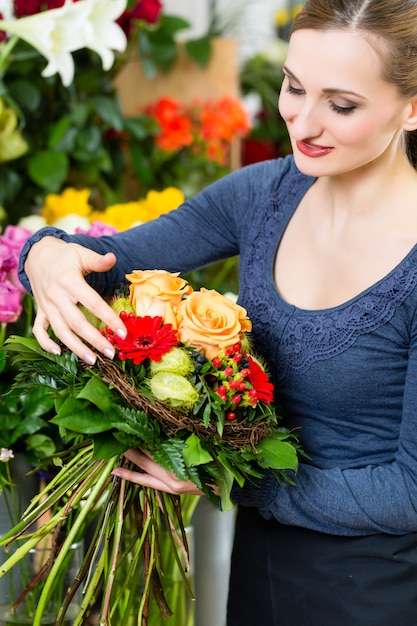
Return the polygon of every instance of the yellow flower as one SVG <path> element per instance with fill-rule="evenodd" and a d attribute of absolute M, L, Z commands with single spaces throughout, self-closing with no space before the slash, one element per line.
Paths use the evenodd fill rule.
<path fill-rule="evenodd" d="M 174 187 L 169 187 L 164 190 L 159 192 L 154 190 L 150 190 L 141 204 L 138 220 L 143 223 L 156 218 L 160 215 L 167 213 L 172 210 L 178 208 L 178 206 L 184 202 L 184 196 L 182 191 Z"/>
<path fill-rule="evenodd" d="M 202 287 L 200 291 L 195 291 L 180 303 L 178 314 L 178 334 L 180 342 L 200 348 L 208 359 L 212 359 L 217 356 L 220 351 L 236 343 L 244 338 L 246 332 L 250 332 L 252 326 L 245 309 L 214 290 L 208 290 Z"/>
<path fill-rule="evenodd" d="M 90 216 L 90 222 L 97 221 L 103 222 L 116 228 L 121 232 L 135 225 L 142 224 L 157 218 L 161 215 L 175 209 L 184 202 L 184 196 L 182 191 L 174 187 L 169 187 L 162 191 L 158 191 L 152 190 L 148 192 L 145 198 L 134 201 L 116 204 L 107 206 L 104 211 L 93 211 Z"/>
<path fill-rule="evenodd" d="M 49 225 L 54 224 L 58 219 L 71 214 L 75 214 L 84 217 L 89 217 L 92 209 L 92 207 L 88 202 L 91 191 L 87 189 L 79 190 L 72 188 L 67 188 L 60 194 L 48 194 L 45 199 L 44 204 L 41 210 L 41 214 L 46 220 Z"/>
<path fill-rule="evenodd" d="M 128 229 L 136 222 L 140 207 L 140 201 L 133 201 L 131 202 L 121 203 L 108 206 L 104 211 L 93 211 L 90 216 L 90 222 L 99 221 L 117 228 L 120 232 Z"/>

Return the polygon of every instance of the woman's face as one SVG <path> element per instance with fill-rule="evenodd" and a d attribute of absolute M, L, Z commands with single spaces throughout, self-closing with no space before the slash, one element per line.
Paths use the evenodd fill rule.
<path fill-rule="evenodd" d="M 402 150 L 400 140 L 402 125 L 411 110 L 411 103 L 399 94 L 397 87 L 382 79 L 382 60 L 376 51 L 361 34 L 343 30 L 318 31 L 310 29 L 301 29 L 292 35 L 284 68 L 285 77 L 279 99 L 279 111 L 287 125 L 296 164 L 301 171 L 312 176 L 338 175 L 354 170 L 375 161 L 389 150 Z"/>

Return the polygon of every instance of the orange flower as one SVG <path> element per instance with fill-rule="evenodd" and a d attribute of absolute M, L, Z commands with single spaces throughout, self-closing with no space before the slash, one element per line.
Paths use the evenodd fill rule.
<path fill-rule="evenodd" d="M 242 135 L 250 129 L 251 125 L 249 115 L 237 99 L 226 96 L 218 100 L 212 100 L 205 103 L 201 113 L 201 122 L 202 126 L 201 131 L 204 141 L 219 140 L 230 143 L 236 135 Z"/>
<path fill-rule="evenodd" d="M 161 316 L 165 324 L 172 324 L 173 329 L 177 329 L 177 310 L 183 296 L 188 294 L 192 291 L 192 287 L 184 279 L 180 278 L 179 273 L 172 273 L 162 270 L 135 270 L 130 274 L 125 277 L 132 283 L 130 287 L 130 300 L 135 310 L 137 316 Z"/>
<path fill-rule="evenodd" d="M 252 326 L 245 309 L 214 290 L 208 290 L 202 287 L 201 290 L 192 292 L 187 298 L 180 303 L 178 321 L 178 333 L 180 342 L 193 345 L 203 351 L 207 359 L 211 360 L 217 356 L 219 352 L 243 339 L 245 332 L 249 332 Z"/>
<path fill-rule="evenodd" d="M 191 131 L 192 124 L 184 107 L 176 100 L 172 98 L 162 98 L 153 105 L 147 107 L 146 112 L 152 117 L 154 117 L 160 126 L 160 132 L 155 139 L 156 144 L 163 150 L 173 152 L 178 150 L 193 143 L 193 135 Z"/>

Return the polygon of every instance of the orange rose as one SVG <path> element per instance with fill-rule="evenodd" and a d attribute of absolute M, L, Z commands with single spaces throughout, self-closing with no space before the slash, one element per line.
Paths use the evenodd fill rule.
<path fill-rule="evenodd" d="M 164 270 L 134 270 L 132 274 L 126 275 L 126 278 L 132 283 L 130 287 L 130 300 L 137 316 L 162 316 L 164 323 L 172 323 L 173 329 L 177 329 L 177 309 L 184 295 L 188 294 L 192 291 L 192 287 L 183 279 L 179 277 L 179 273 L 171 273 Z"/>
<path fill-rule="evenodd" d="M 199 291 L 195 291 L 182 301 L 179 307 L 179 317 L 178 332 L 180 342 L 192 345 L 202 350 L 208 359 L 213 359 L 221 351 L 243 339 L 244 333 L 250 331 L 252 326 L 245 309 L 214 290 L 208 290 L 203 288 Z"/>

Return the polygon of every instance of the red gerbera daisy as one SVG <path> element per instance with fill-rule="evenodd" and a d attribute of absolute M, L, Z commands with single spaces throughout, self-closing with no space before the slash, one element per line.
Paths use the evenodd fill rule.
<path fill-rule="evenodd" d="M 273 399 L 273 392 L 274 388 L 273 384 L 268 381 L 268 376 L 261 367 L 251 356 L 247 355 L 249 363 L 249 369 L 250 373 L 248 379 L 256 392 L 257 400 L 269 404 Z"/>
<path fill-rule="evenodd" d="M 160 361 L 163 355 L 171 350 L 171 348 L 178 345 L 177 332 L 172 329 L 172 324 L 163 324 L 163 318 L 159 316 L 152 317 L 150 316 L 140 317 L 130 313 L 124 320 L 127 331 L 127 335 L 125 339 L 115 336 L 114 339 L 114 344 L 118 351 L 118 356 L 120 360 L 132 359 L 134 364 L 138 365 L 147 358 L 154 361 Z"/>

